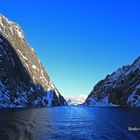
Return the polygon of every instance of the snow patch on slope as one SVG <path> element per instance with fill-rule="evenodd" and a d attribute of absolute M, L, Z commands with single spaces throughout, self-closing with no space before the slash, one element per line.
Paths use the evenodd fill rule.
<path fill-rule="evenodd" d="M 140 84 L 138 84 L 135 89 L 132 93 L 128 98 L 127 100 L 127 104 L 131 104 L 129 105 L 131 106 L 134 107 L 132 106 L 140 107 L 140 97 L 138 92 L 140 92 Z"/>
<path fill-rule="evenodd" d="M 88 101 L 91 107 L 92 106 L 105 107 L 110 107 L 112 106 L 115 107 L 119 106 L 111 103 L 109 103 L 108 98 L 108 96 L 104 97 L 102 100 L 98 101 L 97 98 L 89 98 Z"/>
<path fill-rule="evenodd" d="M 3 41 L 0 37 L 0 43 L 4 42 Z"/>
<path fill-rule="evenodd" d="M 38 69 L 36 65 L 32 65 L 32 68 L 36 70 Z"/>
<path fill-rule="evenodd" d="M 0 14 L 0 30 L 6 32 L 5 35 L 6 36 L 9 38 L 11 35 L 12 33 L 12 35 L 16 34 L 21 40 L 24 39 L 24 34 L 22 30 L 19 25 L 14 22 L 9 20 L 4 16 Z M 7 31 L 8 30 L 9 30 L 8 34 Z M 8 25 L 8 29 L 7 28 Z"/>

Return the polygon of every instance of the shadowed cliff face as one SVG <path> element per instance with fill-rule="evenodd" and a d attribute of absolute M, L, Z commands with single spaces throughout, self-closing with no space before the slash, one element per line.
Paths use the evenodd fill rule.
<path fill-rule="evenodd" d="M 140 57 L 138 57 L 133 63 L 133 64 L 126 66 L 124 66 L 106 77 L 106 78 L 98 83 L 91 92 L 87 99 L 86 100 L 85 104 L 87 105 L 104 106 L 125 106 L 129 107 L 128 106 L 134 107 L 132 106 L 140 106 Z"/>
<path fill-rule="evenodd" d="M 66 101 L 65 100 L 60 94 L 55 86 L 50 79 L 42 64 L 40 62 L 35 52 L 32 48 L 30 48 L 25 39 L 24 35 L 22 31 L 18 25 L 10 21 L 6 18 L 1 15 L 0 16 L 0 107 L 35 107 L 48 106 L 67 105 Z"/>

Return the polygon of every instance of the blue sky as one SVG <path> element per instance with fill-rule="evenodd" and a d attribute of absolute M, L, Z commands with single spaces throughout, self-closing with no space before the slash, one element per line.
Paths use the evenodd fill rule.
<path fill-rule="evenodd" d="M 0 12 L 12 20 L 18 23 L 23 29 L 29 44 L 35 49 L 40 59 L 45 66 L 51 78 L 61 93 L 65 95 L 72 95 L 89 94 L 95 84 L 100 80 L 104 78 L 107 74 L 111 73 L 123 65 L 132 63 L 135 58 L 139 56 L 140 52 L 140 4 L 139 0 L 69 0 L 22 0 L 16 1 L 6 0 L 4 1 L 0 0 Z"/>

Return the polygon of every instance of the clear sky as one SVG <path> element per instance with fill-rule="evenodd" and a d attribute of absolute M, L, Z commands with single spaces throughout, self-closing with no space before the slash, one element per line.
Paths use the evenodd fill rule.
<path fill-rule="evenodd" d="M 45 66 L 51 78 L 60 92 L 64 95 L 72 95 L 89 94 L 93 87 L 97 82 L 123 65 L 132 63 L 135 58 L 139 56 L 140 52 L 140 0 L 19 0 L 15 1 L 7 0 L 0 0 L 0 12 L 12 20 L 18 23 L 23 29 L 29 44 L 35 49 L 40 59 Z"/>

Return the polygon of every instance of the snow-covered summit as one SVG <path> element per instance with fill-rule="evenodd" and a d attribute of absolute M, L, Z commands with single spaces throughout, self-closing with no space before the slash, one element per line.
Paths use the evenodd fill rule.
<path fill-rule="evenodd" d="M 66 102 L 67 100 L 68 105 L 82 105 L 85 101 L 87 97 L 86 95 L 80 95 L 78 96 L 65 96 Z"/>

